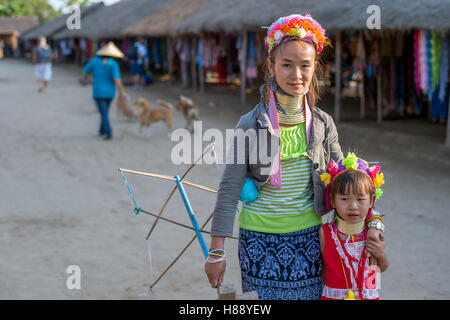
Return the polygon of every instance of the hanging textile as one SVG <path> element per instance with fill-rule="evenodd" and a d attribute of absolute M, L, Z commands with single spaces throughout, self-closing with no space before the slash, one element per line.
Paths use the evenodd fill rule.
<path fill-rule="evenodd" d="M 444 102 L 445 95 L 447 91 L 448 83 L 449 60 L 449 42 L 450 38 L 449 35 L 445 35 L 442 37 L 441 46 L 441 51 L 440 70 L 439 93 L 439 98 L 441 102 Z"/>
<path fill-rule="evenodd" d="M 202 44 L 202 37 L 200 36 L 198 37 L 197 38 L 197 51 L 196 62 L 197 66 L 201 68 L 202 66 L 202 49 L 203 51 Z"/>
<path fill-rule="evenodd" d="M 426 36 L 425 31 L 421 30 L 419 32 L 419 57 L 420 79 L 420 85 L 421 93 L 423 94 L 427 94 L 428 90 L 428 66 L 427 57 Z"/>
<path fill-rule="evenodd" d="M 388 108 L 388 110 L 391 110 L 393 105 L 392 98 L 392 85 L 393 87 L 392 67 L 393 67 L 391 59 L 392 59 L 392 37 L 390 31 L 384 31 L 382 35 L 380 52 L 381 56 L 382 80 L 382 106 Z"/>
<path fill-rule="evenodd" d="M 431 110 L 431 115 L 433 122 L 443 121 L 447 120 L 449 92 L 448 87 L 448 44 L 447 37 L 444 36 L 441 40 L 440 52 L 439 77 L 439 82 L 436 88 L 434 88 L 433 92 Z"/>
<path fill-rule="evenodd" d="M 248 32 L 248 47 L 247 47 L 246 76 L 247 78 L 252 79 L 257 77 L 257 68 L 256 64 L 257 50 L 255 38 L 255 32 Z"/>
<path fill-rule="evenodd" d="M 404 32 L 398 31 L 394 39 L 395 50 L 394 63 L 394 84 L 393 88 L 394 100 L 396 110 L 402 113 L 405 109 L 406 103 L 406 85 L 407 81 L 406 74 L 406 64 L 404 44 L 404 38 L 405 40 Z"/>
<path fill-rule="evenodd" d="M 431 33 L 427 31 L 425 31 L 425 39 L 426 53 L 427 73 L 427 89 L 425 93 L 430 101 L 432 100 L 432 78 L 431 57 Z"/>
<path fill-rule="evenodd" d="M 167 67 L 167 38 L 160 38 L 159 55 L 160 63 L 162 68 L 166 69 Z"/>
<path fill-rule="evenodd" d="M 216 62 L 214 56 L 215 58 L 215 40 L 214 36 L 209 34 L 205 34 L 203 38 L 202 51 L 202 65 L 206 68 L 216 67 L 215 66 Z"/>
<path fill-rule="evenodd" d="M 431 34 L 431 50 L 430 48 L 431 54 L 431 76 L 432 82 L 431 80 L 432 91 L 436 90 L 436 89 L 439 84 L 440 70 L 441 48 L 441 36 L 437 33 L 433 31 Z"/>
<path fill-rule="evenodd" d="M 420 56 L 419 51 L 420 53 L 419 46 L 419 31 L 415 30 L 413 35 L 414 41 L 414 74 L 416 94 L 419 95 L 420 93 Z"/>

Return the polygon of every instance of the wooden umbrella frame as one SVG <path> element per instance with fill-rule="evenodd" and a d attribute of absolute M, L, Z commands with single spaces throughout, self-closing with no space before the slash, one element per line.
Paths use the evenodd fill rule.
<path fill-rule="evenodd" d="M 206 226 L 212 218 L 213 214 L 212 212 L 202 225 L 198 226 L 186 195 L 184 191 L 183 185 L 187 185 L 201 190 L 217 194 L 217 191 L 201 185 L 193 183 L 184 179 L 197 163 L 203 158 L 205 154 L 211 150 L 214 152 L 215 143 L 213 142 L 206 147 L 203 152 L 191 165 L 183 174 L 181 177 L 177 176 L 174 177 L 163 175 L 120 168 L 118 169 L 123 176 L 129 192 L 132 197 L 135 207 L 136 214 L 141 212 L 156 218 L 151 227 L 147 235 L 146 240 L 148 240 L 160 219 L 164 221 L 189 229 L 197 232 L 193 237 L 165 269 L 150 286 L 150 291 L 184 253 L 193 242 L 198 238 L 203 249 L 205 245 L 203 240 L 202 233 L 210 234 L 210 232 L 205 230 Z M 124 173 L 128 173 L 165 180 L 175 182 L 176 184 L 170 192 L 158 214 L 157 214 L 138 208 L 134 198 L 125 177 Z M 163 213 L 173 195 L 177 189 L 182 189 L 180 191 L 191 219 L 193 225 L 192 227 L 174 220 L 163 217 Z M 228 237 L 234 239 L 239 239 L 235 237 Z"/>

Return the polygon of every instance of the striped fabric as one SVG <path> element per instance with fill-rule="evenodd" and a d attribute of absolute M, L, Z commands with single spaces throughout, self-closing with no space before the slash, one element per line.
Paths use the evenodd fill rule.
<path fill-rule="evenodd" d="M 313 185 L 311 173 L 311 161 L 305 154 L 307 146 L 306 143 L 297 143 L 305 138 L 305 128 L 304 123 L 295 127 L 285 128 L 280 127 L 280 132 L 282 148 L 281 149 L 282 158 L 281 163 L 282 185 L 282 189 L 277 189 L 271 186 L 269 182 L 264 184 L 261 188 L 258 198 L 253 202 L 244 204 L 239 216 L 239 226 L 243 229 L 261 232 L 272 233 L 287 233 L 301 230 L 315 226 L 321 223 L 321 218 L 315 213 L 314 204 Z"/>
<path fill-rule="evenodd" d="M 281 139 L 280 152 L 281 160 L 286 160 L 299 157 L 306 152 L 307 148 L 307 141 L 305 133 L 305 124 L 304 122 L 296 126 L 284 128 L 285 127 L 280 127 L 280 141 Z"/>

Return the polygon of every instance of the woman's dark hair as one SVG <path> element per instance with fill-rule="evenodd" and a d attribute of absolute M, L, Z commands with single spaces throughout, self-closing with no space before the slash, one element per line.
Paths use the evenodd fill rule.
<path fill-rule="evenodd" d="M 278 52 L 281 51 L 285 44 L 290 41 L 305 42 L 313 46 L 316 54 L 315 58 L 316 64 L 314 73 L 311 80 L 311 84 L 308 92 L 306 96 L 308 103 L 311 109 L 314 107 L 316 101 L 320 100 L 320 90 L 318 78 L 322 71 L 322 65 L 320 57 L 317 53 L 317 47 L 313 41 L 308 39 L 302 39 L 295 37 L 287 37 L 287 39 L 274 47 L 271 51 L 268 57 L 272 64 L 276 63 L 275 62 L 275 57 Z M 269 73 L 267 62 L 264 65 L 265 78 L 265 82 L 268 83 Z"/>
<path fill-rule="evenodd" d="M 371 199 L 374 194 L 374 189 L 372 181 L 368 175 L 363 172 L 356 170 L 349 170 L 341 173 L 333 180 L 330 186 L 330 200 L 334 201 L 336 194 L 347 194 L 351 193 L 356 194 L 360 194 L 369 193 Z"/>

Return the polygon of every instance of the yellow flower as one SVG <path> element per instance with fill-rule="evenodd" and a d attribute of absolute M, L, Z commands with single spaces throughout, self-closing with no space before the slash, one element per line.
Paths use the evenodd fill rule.
<path fill-rule="evenodd" d="M 293 28 L 289 30 L 286 34 L 290 36 L 297 36 L 297 30 L 294 28 Z"/>
<path fill-rule="evenodd" d="M 384 180 L 384 174 L 382 173 L 378 173 L 375 177 L 373 181 L 375 187 L 378 188 L 385 183 Z"/>
<path fill-rule="evenodd" d="M 328 173 L 324 173 L 320 175 L 321 180 L 326 184 L 328 185 L 330 183 L 331 179 L 331 175 Z"/>
<path fill-rule="evenodd" d="M 267 41 L 269 45 L 269 47 L 272 47 L 274 44 L 274 39 L 269 37 L 268 36 Z"/>

